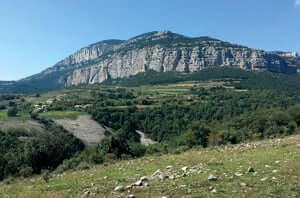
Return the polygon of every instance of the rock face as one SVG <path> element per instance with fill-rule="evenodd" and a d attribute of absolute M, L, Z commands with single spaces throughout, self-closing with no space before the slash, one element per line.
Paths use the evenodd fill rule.
<path fill-rule="evenodd" d="M 41 73 L 43 75 L 54 73 L 60 71 L 68 71 L 64 78 L 60 78 L 60 82 L 67 86 L 99 83 L 107 79 L 113 79 L 126 77 L 150 70 L 154 70 L 160 72 L 174 71 L 183 72 L 193 72 L 201 70 L 208 67 L 217 66 L 230 66 L 253 71 L 267 71 L 283 73 L 296 73 L 300 71 L 300 59 L 297 53 L 287 52 L 267 52 L 260 50 L 256 50 L 241 46 L 206 37 L 189 38 L 184 36 L 167 31 L 153 32 L 144 34 L 126 41 L 116 40 L 103 41 L 89 46 L 82 49 Z"/>

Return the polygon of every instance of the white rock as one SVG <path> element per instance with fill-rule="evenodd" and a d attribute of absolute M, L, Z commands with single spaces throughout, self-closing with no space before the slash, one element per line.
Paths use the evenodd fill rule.
<path fill-rule="evenodd" d="M 186 166 L 185 166 L 181 168 L 182 171 L 187 172 L 189 168 Z"/>
<path fill-rule="evenodd" d="M 115 187 L 114 191 L 120 191 L 118 192 L 123 191 L 124 191 L 124 187 L 120 185 L 120 186 Z"/>
<path fill-rule="evenodd" d="M 254 168 L 250 167 L 249 167 L 247 171 L 249 173 L 254 173 L 255 172 Z"/>
<path fill-rule="evenodd" d="M 211 174 L 210 176 L 209 174 L 208 180 L 211 181 L 217 181 L 217 177 Z"/>
<path fill-rule="evenodd" d="M 234 174 L 236 175 L 235 176 L 239 177 L 243 176 L 243 174 L 238 172 Z"/>
<path fill-rule="evenodd" d="M 266 177 L 264 178 L 262 178 L 261 181 L 265 181 L 269 178 Z"/>
<path fill-rule="evenodd" d="M 211 192 L 214 193 L 218 192 L 217 191 L 215 187 Z"/>

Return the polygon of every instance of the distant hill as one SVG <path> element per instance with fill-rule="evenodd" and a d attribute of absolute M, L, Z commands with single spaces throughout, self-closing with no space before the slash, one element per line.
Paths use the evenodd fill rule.
<path fill-rule="evenodd" d="M 282 52 L 280 51 L 268 52 L 226 42 L 216 39 L 208 37 L 189 37 L 167 31 L 156 32 L 155 31 L 140 35 L 125 41 L 121 40 L 107 40 L 95 43 L 83 48 L 71 55 L 60 61 L 52 67 L 45 70 L 40 73 L 10 84 L 0 83 L 0 92 L 38 92 L 45 91 L 83 84 L 91 84 L 100 83 L 104 81 L 123 78 L 152 70 L 158 72 L 172 72 L 191 73 L 212 67 L 234 67 L 249 71 L 267 71 L 276 73 L 293 74 L 297 74 L 300 70 L 300 59 L 298 54 L 294 52 Z"/>

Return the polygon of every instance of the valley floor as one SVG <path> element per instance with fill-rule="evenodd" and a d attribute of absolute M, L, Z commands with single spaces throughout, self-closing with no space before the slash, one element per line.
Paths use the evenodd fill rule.
<path fill-rule="evenodd" d="M 37 197 L 50 198 L 54 197 L 58 198 L 69 197 L 125 197 L 131 193 L 137 197 L 190 197 L 245 197 L 249 198 L 264 197 L 300 197 L 300 135 L 297 136 L 292 136 L 282 139 L 275 139 L 256 142 L 205 149 L 196 149 L 179 154 L 170 154 L 158 156 L 148 156 L 143 158 L 96 166 L 88 170 L 76 171 L 70 171 L 63 174 L 52 174 L 47 184 L 40 176 L 27 179 L 18 179 L 10 184 L 0 183 L 0 197 L 37 198 Z M 129 185 L 139 180 L 143 175 L 148 178 L 148 186 L 139 186 Z M 215 176 L 217 181 L 208 181 L 209 175 Z M 248 167 L 253 168 L 255 172 L 249 174 Z M 119 191 L 116 191 L 115 187 L 119 187 Z"/>

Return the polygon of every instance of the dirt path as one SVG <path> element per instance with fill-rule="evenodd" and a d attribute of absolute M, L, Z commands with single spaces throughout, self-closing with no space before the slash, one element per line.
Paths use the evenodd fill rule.
<path fill-rule="evenodd" d="M 157 142 L 154 141 L 149 138 L 146 138 L 144 133 L 140 131 L 136 130 L 136 131 L 140 136 L 141 137 L 140 140 L 141 144 L 148 146 L 149 145 L 157 143 Z"/>
<path fill-rule="evenodd" d="M 89 115 L 80 115 L 76 120 L 66 119 L 62 119 L 54 120 L 56 123 L 62 126 L 71 133 L 75 136 L 83 141 L 84 143 L 89 145 L 98 144 L 105 136 L 104 134 L 106 129 L 99 124 L 95 121 L 91 119 Z"/>

